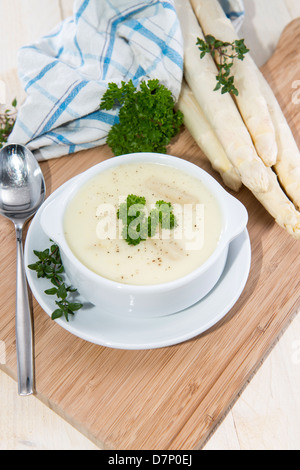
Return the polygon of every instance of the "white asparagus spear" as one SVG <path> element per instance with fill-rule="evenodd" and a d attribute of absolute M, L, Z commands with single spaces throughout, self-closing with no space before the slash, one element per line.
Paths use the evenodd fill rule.
<path fill-rule="evenodd" d="M 246 125 L 251 135 L 258 154 L 263 161 L 268 166 L 274 166 L 277 156 L 277 146 L 274 127 L 265 98 L 261 92 L 260 94 L 259 82 L 253 60 L 248 53 L 243 60 L 235 60 L 230 72 L 235 78 L 235 85 L 240 94 L 234 98 Z M 206 35 L 210 34 L 223 41 L 232 43 L 239 38 L 231 22 L 226 16 L 222 8 L 217 0 L 190 0 L 192 6 L 197 17 L 204 34 Z"/>
<path fill-rule="evenodd" d="M 185 78 L 193 93 L 224 149 L 230 161 L 238 171 L 242 181 L 251 191 L 260 192 L 268 191 L 270 182 L 266 167 L 258 156 L 250 135 L 234 102 L 229 94 L 221 95 L 221 91 L 214 91 L 214 85 L 217 72 L 216 66 L 211 56 L 205 56 L 202 60 L 196 44 L 197 37 L 204 37 L 190 3 L 185 0 L 175 0 L 175 5 L 181 26 L 184 42 L 184 70 Z"/>
<path fill-rule="evenodd" d="M 291 129 L 274 93 L 268 83 L 258 68 L 258 74 L 260 78 L 260 83 L 262 90 L 265 95 L 275 127 L 277 140 L 278 152 L 277 162 L 274 168 L 281 184 L 287 194 L 296 207 L 300 210 L 300 152 Z"/>
<path fill-rule="evenodd" d="M 170 186 L 166 185 L 163 181 L 158 178 L 157 177 L 154 181 L 153 178 L 149 178 L 146 182 L 146 187 L 151 190 L 156 192 L 157 196 L 166 201 L 172 201 L 173 204 L 195 204 L 199 203 L 198 197 L 185 191 L 181 191 L 177 188 Z"/>
<path fill-rule="evenodd" d="M 184 124 L 198 145 L 209 160 L 212 166 L 221 176 L 226 186 L 235 191 L 238 191 L 242 185 L 240 176 L 229 160 L 224 150 L 215 133 L 206 118 L 199 104 L 195 98 L 190 88 L 187 84 L 185 80 L 183 80 L 180 96 L 176 106 L 184 113 Z"/>
<path fill-rule="evenodd" d="M 175 0 L 175 5 L 180 21 L 185 43 L 185 77 L 195 96 L 225 149 L 231 162 L 238 170 L 244 183 L 273 217 L 277 223 L 296 239 L 300 239 L 300 214 L 281 188 L 276 176 L 272 169 L 265 166 L 262 160 L 258 157 L 252 144 L 251 138 L 233 101 L 229 95 L 222 95 L 218 92 L 212 91 L 216 68 L 211 57 L 206 57 L 200 61 L 199 55 L 195 43 L 195 38 L 203 36 L 202 31 L 191 8 L 189 8 L 190 4 L 183 0 Z"/>
<path fill-rule="evenodd" d="M 255 196 L 280 226 L 296 239 L 300 240 L 300 212 L 297 211 L 295 207 L 286 195 L 282 189 L 273 170 L 268 168 L 270 176 L 273 181 L 269 191 L 265 193 L 253 193 Z"/>

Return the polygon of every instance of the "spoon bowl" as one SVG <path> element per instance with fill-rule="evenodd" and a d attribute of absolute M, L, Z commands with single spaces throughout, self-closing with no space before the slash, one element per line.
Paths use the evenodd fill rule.
<path fill-rule="evenodd" d="M 14 221 L 29 219 L 37 210 L 44 200 L 45 194 L 45 186 L 44 179 L 39 164 L 31 152 L 25 147 L 19 144 L 9 144 L 1 149 L 0 154 L 0 214 Z"/>
<path fill-rule="evenodd" d="M 16 338 L 18 373 L 18 389 L 19 395 L 28 395 L 33 393 L 34 383 L 32 323 L 23 257 L 23 243 L 22 238 L 24 225 L 36 212 L 44 201 L 45 197 L 45 181 L 40 167 L 34 156 L 25 146 L 18 144 L 7 144 L 0 151 L 0 214 L 12 221 L 15 227 L 17 244 L 16 268 Z"/>

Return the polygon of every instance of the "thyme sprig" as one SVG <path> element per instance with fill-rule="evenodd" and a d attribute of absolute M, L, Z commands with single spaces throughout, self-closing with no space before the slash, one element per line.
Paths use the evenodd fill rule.
<path fill-rule="evenodd" d="M 5 109 L 5 111 L 4 112 L 0 112 L 0 149 L 2 148 L 5 143 L 6 143 L 9 136 L 13 129 L 15 122 L 17 111 L 17 102 L 16 98 L 12 101 L 11 105 L 13 109 Z"/>
<path fill-rule="evenodd" d="M 71 286 L 66 285 L 63 277 L 64 269 L 61 258 L 59 248 L 56 244 L 52 244 L 51 247 L 42 251 L 32 250 L 38 259 L 35 263 L 28 265 L 29 269 L 36 271 L 38 278 L 47 278 L 55 286 L 44 291 L 48 295 L 56 295 L 57 299 L 55 302 L 57 307 L 53 312 L 51 316 L 52 320 L 63 317 L 69 322 L 69 315 L 74 315 L 74 312 L 80 310 L 83 306 L 81 303 L 71 302 L 68 298 L 69 293 L 76 292 L 76 289 Z"/>
<path fill-rule="evenodd" d="M 244 39 L 236 40 L 232 42 L 224 42 L 211 35 L 206 35 L 205 40 L 198 38 L 196 44 L 201 53 L 200 58 L 204 58 L 207 54 L 211 54 L 212 58 L 217 60 L 218 75 L 216 76 L 217 84 L 214 91 L 221 90 L 221 94 L 230 93 L 238 97 L 239 92 L 234 83 L 234 77 L 231 73 L 231 69 L 236 59 L 243 61 L 245 56 L 249 51 L 244 42 Z"/>

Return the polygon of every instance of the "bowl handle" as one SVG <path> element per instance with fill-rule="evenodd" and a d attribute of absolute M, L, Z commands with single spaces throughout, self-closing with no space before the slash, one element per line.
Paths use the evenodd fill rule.
<path fill-rule="evenodd" d="M 226 233 L 228 242 L 230 242 L 236 237 L 243 232 L 247 225 L 248 221 L 248 213 L 244 205 L 237 199 L 234 196 L 228 195 L 230 199 L 228 206 L 228 210 L 227 219 L 228 221 L 226 229 Z"/>
<path fill-rule="evenodd" d="M 53 200 L 46 205 L 41 214 L 41 218 L 40 220 L 41 226 L 43 230 L 49 238 L 59 245 L 63 238 L 63 220 L 64 204 L 57 204 L 57 200 Z"/>

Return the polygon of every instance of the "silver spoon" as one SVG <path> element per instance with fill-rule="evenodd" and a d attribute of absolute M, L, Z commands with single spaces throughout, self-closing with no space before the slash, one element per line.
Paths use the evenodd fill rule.
<path fill-rule="evenodd" d="M 16 338 L 18 377 L 18 395 L 29 395 L 33 393 L 34 387 L 33 344 L 32 318 L 29 304 L 27 283 L 24 266 L 22 234 L 24 225 L 29 218 L 34 215 L 45 199 L 45 184 L 42 172 L 38 163 L 33 154 L 24 146 L 17 144 L 9 144 L 0 149 L 0 214 L 8 218 L 14 223 L 17 241 L 16 266 Z"/>

